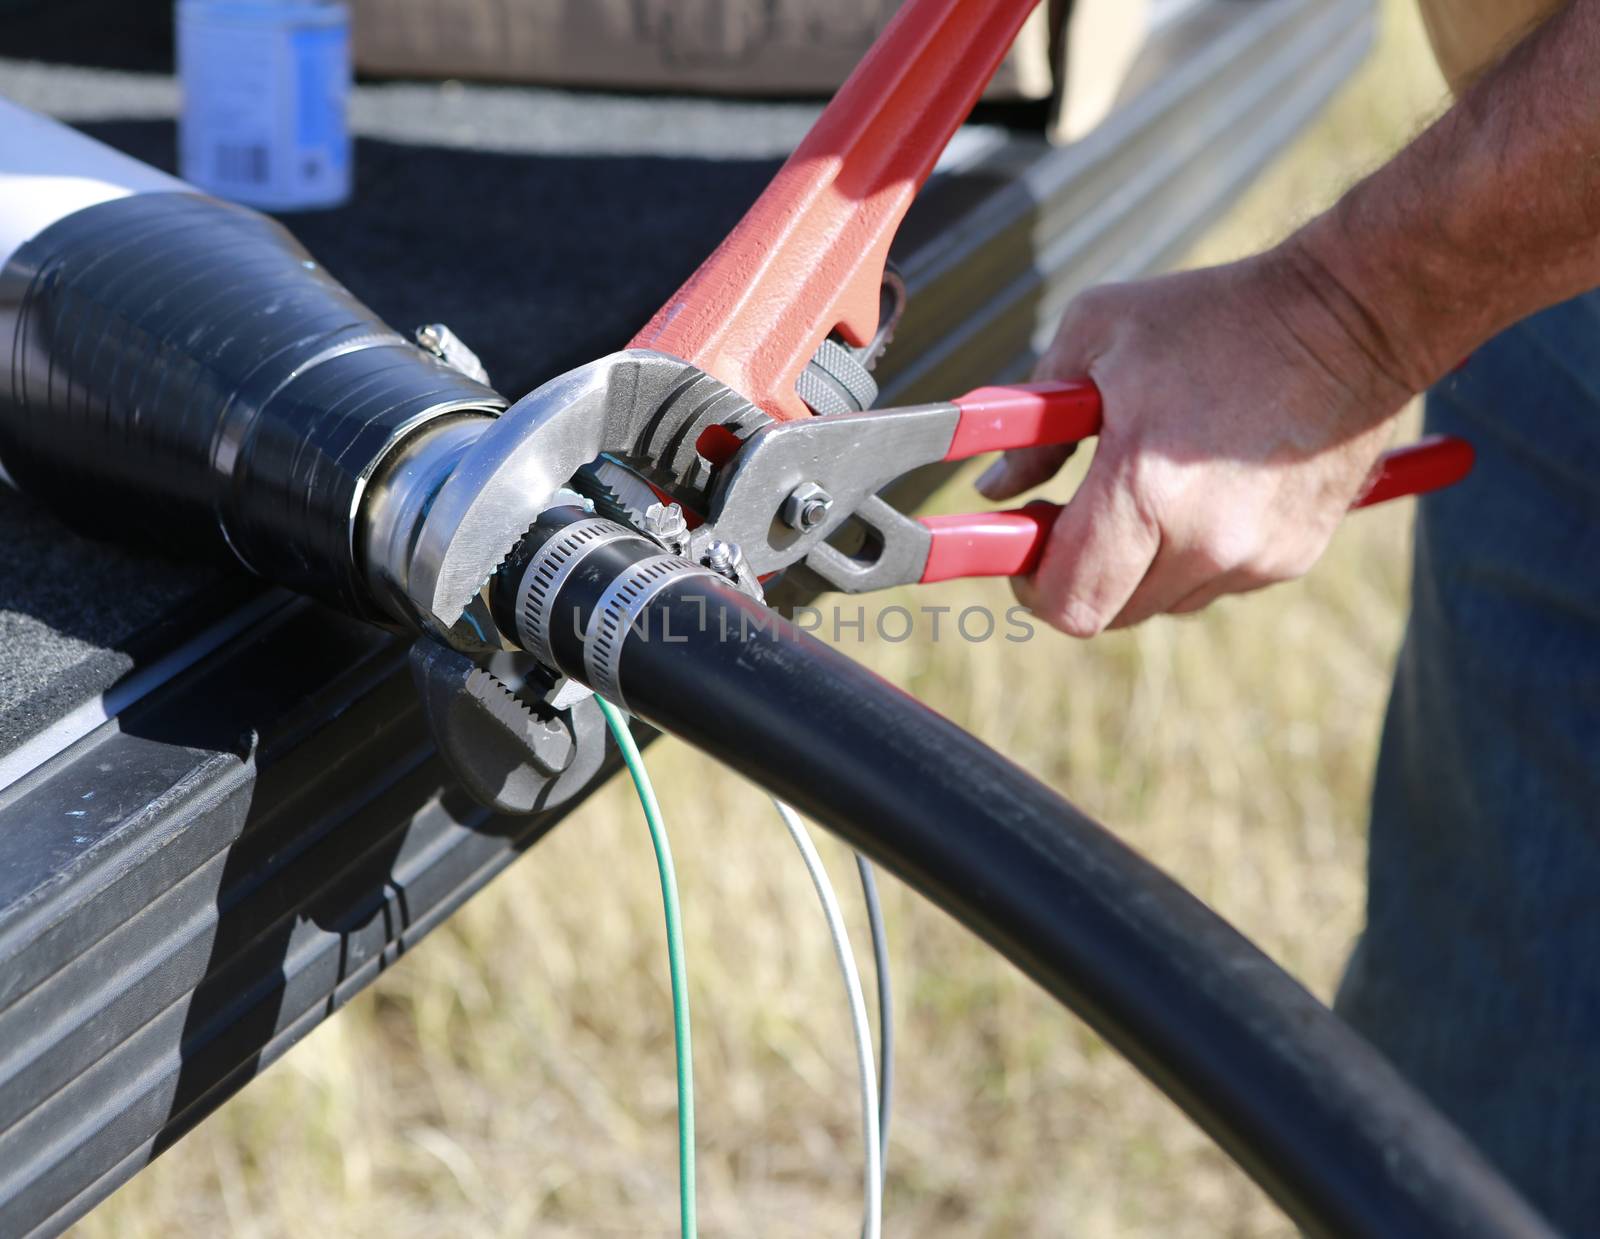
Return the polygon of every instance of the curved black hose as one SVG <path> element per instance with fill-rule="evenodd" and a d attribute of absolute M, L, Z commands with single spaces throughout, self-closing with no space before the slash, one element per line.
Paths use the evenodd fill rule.
<path fill-rule="evenodd" d="M 624 641 L 618 678 L 630 710 L 718 758 L 805 812 L 947 910 L 1086 1020 L 1188 1113 L 1308 1231 L 1340 1236 L 1541 1236 L 1553 1233 L 1460 1135 L 1370 1046 L 1205 905 L 1064 800 L 952 723 L 735 590 L 691 576 L 662 587 Z"/>

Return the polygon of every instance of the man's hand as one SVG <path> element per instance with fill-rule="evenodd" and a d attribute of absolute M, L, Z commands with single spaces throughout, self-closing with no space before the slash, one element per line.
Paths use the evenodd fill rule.
<path fill-rule="evenodd" d="M 1094 378 L 1104 396 L 1104 429 L 1086 481 L 1060 517 L 1039 569 L 1017 592 L 1042 618 L 1079 637 L 1165 612 L 1195 611 L 1215 598 L 1299 575 L 1317 558 L 1349 504 L 1359 494 L 1395 411 L 1493 334 L 1536 311 L 1600 285 L 1600 0 L 1570 0 L 1415 141 L 1282 247 L 1241 264 L 1091 292 L 1071 307 L 1037 373 L 1044 379 Z M 979 485 L 991 498 L 1006 498 L 1049 478 L 1069 454 L 1060 448 L 1016 453 Z"/>
<path fill-rule="evenodd" d="M 1310 568 L 1368 479 L 1395 416 L 1414 391 L 1362 330 L 1362 315 L 1301 239 L 1294 239 L 1266 255 L 1228 266 L 1090 291 L 1070 306 L 1035 376 L 1042 380 L 1092 378 L 1102 391 L 1104 411 L 1098 447 L 1082 486 L 1061 513 L 1036 574 L 1016 581 L 1018 597 L 1042 619 L 1073 636 L 1086 637 L 1162 614 L 1197 611 L 1218 597 L 1297 577 Z M 978 481 L 988 498 L 1003 500 L 1048 480 L 1072 449 L 1053 447 L 1011 452 Z"/>

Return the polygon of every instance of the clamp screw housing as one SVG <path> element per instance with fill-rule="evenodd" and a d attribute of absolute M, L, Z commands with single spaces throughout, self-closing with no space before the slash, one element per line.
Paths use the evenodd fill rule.
<path fill-rule="evenodd" d="M 489 377 L 478 356 L 443 323 L 432 323 L 415 328 L 413 336 L 419 346 L 459 372 L 481 383 L 488 384 Z"/>
<path fill-rule="evenodd" d="M 736 544 L 720 539 L 714 539 L 705 546 L 702 562 L 713 571 L 723 575 L 732 575 L 737 572 L 743 554 Z"/>
<path fill-rule="evenodd" d="M 655 503 L 644 512 L 642 523 L 645 532 L 680 555 L 687 541 L 688 527 L 682 508 L 677 503 L 665 504 Z"/>

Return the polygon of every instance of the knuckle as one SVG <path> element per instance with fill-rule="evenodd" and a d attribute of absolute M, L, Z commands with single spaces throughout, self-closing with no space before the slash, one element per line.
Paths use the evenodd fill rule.
<path fill-rule="evenodd" d="M 1121 285 L 1103 285 L 1085 290 L 1074 297 L 1065 308 L 1056 337 L 1062 340 L 1077 339 L 1105 324 L 1117 322 L 1122 296 Z"/>
<path fill-rule="evenodd" d="M 1087 290 L 1078 296 L 1077 301 L 1083 310 L 1091 314 L 1098 314 L 1113 311 L 1119 301 L 1121 293 L 1120 286 L 1113 284 L 1102 284 Z"/>
<path fill-rule="evenodd" d="M 1315 546 L 1302 546 L 1286 557 L 1283 567 L 1287 575 L 1284 579 L 1298 579 L 1309 573 L 1320 557 L 1320 549 Z"/>
<path fill-rule="evenodd" d="M 1107 627 L 1107 631 L 1122 631 L 1137 627 L 1147 622 L 1154 617 L 1154 612 L 1144 607 L 1126 609 L 1112 620 Z"/>
<path fill-rule="evenodd" d="M 1066 635 L 1080 639 L 1087 639 L 1097 635 L 1105 629 L 1109 618 L 1088 603 L 1076 598 L 1051 600 L 1041 613 L 1041 618 Z"/>
<path fill-rule="evenodd" d="M 1206 578 L 1215 578 L 1228 572 L 1235 567 L 1231 549 L 1223 539 L 1213 537 L 1203 539 L 1191 548 L 1190 556 L 1197 573 Z"/>
<path fill-rule="evenodd" d="M 1150 453 L 1136 440 L 1126 440 L 1121 446 L 1120 479 L 1142 514 L 1153 514 L 1171 487 L 1165 463 Z"/>
<path fill-rule="evenodd" d="M 1101 613 L 1095 608 L 1085 603 L 1074 601 L 1062 608 L 1059 618 L 1059 625 L 1064 632 L 1079 639 L 1086 639 L 1096 636 L 1106 628 L 1108 617 Z"/>
<path fill-rule="evenodd" d="M 1308 571 L 1317 557 L 1298 548 L 1289 548 L 1261 554 L 1243 566 L 1242 574 L 1252 588 L 1259 588 L 1288 582 L 1300 578 Z"/>
<path fill-rule="evenodd" d="M 1198 553 L 1203 562 L 1218 575 L 1243 568 L 1247 570 L 1258 562 L 1262 553 L 1262 538 L 1257 528 L 1249 522 L 1231 521 L 1214 525 L 1207 530 L 1198 547 Z"/>
<path fill-rule="evenodd" d="M 1167 525 L 1169 516 L 1181 508 L 1182 480 L 1166 462 L 1147 453 L 1139 452 L 1131 455 L 1125 467 L 1124 480 L 1131 503 L 1132 514 L 1145 535 L 1159 535 Z"/>
<path fill-rule="evenodd" d="M 1075 296 L 1069 304 L 1066 312 L 1067 316 L 1079 319 L 1093 319 L 1101 317 L 1111 309 L 1111 304 L 1115 296 L 1115 286 L 1102 285 L 1087 289 Z"/>

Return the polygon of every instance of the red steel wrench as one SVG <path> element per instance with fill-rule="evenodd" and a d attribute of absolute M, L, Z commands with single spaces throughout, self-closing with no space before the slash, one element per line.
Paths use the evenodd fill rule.
<path fill-rule="evenodd" d="M 1036 562 L 1056 509 L 1038 504 L 1016 511 L 910 520 L 875 496 L 880 488 L 914 466 L 1009 448 L 1080 441 L 1100 427 L 1100 396 L 1090 383 L 979 389 L 948 404 L 816 418 L 795 392 L 797 378 L 828 336 L 864 347 L 877 330 L 885 262 L 891 241 L 911 201 L 1006 53 L 1036 0 L 907 0 L 767 189 L 719 247 L 630 344 L 683 359 L 746 397 L 777 422 L 755 431 L 723 469 L 709 516 L 720 535 L 737 542 L 756 573 L 771 573 L 802 559 L 837 587 L 856 590 L 909 581 L 1028 572 Z M 1450 485 L 1471 469 L 1472 448 L 1457 440 L 1428 440 L 1387 455 L 1359 507 Z M 826 543 L 851 518 L 865 526 L 864 550 L 847 555 Z"/>

